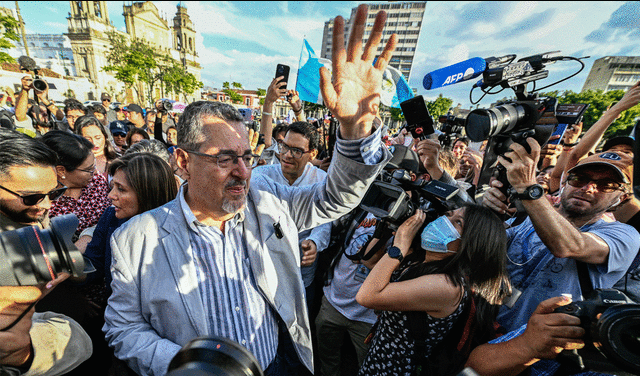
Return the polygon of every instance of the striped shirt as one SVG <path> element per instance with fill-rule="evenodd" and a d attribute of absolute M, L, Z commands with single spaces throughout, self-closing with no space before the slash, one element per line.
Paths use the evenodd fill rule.
<path fill-rule="evenodd" d="M 225 223 L 224 234 L 218 228 L 207 226 L 199 222 L 186 203 L 184 196 L 185 189 L 181 189 L 179 195 L 180 206 L 189 226 L 189 235 L 199 283 L 199 290 L 208 318 L 208 333 L 234 340 L 248 349 L 258 360 L 262 369 L 266 369 L 275 357 L 278 345 L 278 326 L 275 313 L 260 293 L 253 277 L 243 237 L 243 217 L 242 212 Z"/>

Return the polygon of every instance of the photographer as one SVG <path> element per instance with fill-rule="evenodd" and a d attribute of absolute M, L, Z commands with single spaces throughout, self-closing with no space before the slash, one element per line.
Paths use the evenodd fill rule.
<path fill-rule="evenodd" d="M 543 197 L 542 190 L 536 183 L 535 172 L 540 153 L 540 146 L 533 138 L 527 138 L 532 153 L 527 153 L 524 147 L 516 143 L 511 145 L 511 150 L 497 159 L 506 168 L 508 180 L 516 191 L 529 217 L 522 224 L 507 230 L 510 241 L 508 252 L 509 262 L 508 268 L 514 292 L 501 309 L 497 321 L 509 331 L 522 326 L 541 301 L 564 294 L 570 294 L 576 300 L 582 300 L 582 292 L 578 277 L 579 269 L 586 268 L 593 288 L 610 288 L 624 275 L 640 245 L 639 233 L 630 226 L 616 222 L 606 222 L 601 216 L 621 202 L 630 188 L 630 181 L 632 174 L 632 159 L 626 155 L 612 152 L 596 154 L 579 162 L 577 166 L 568 171 L 565 185 L 560 198 L 560 204 L 556 209 Z M 495 179 L 484 195 L 483 204 L 500 213 L 513 212 L 506 204 L 507 197 L 498 189 L 503 184 Z"/>
<path fill-rule="evenodd" d="M 0 374 L 18 374 L 58 375 L 66 373 L 87 359 L 91 354 L 91 341 L 79 325 L 68 317 L 49 312 L 34 314 L 33 304 L 69 276 L 62 273 L 57 278 L 43 287 L 30 286 L 22 287 L 0 286 Z M 45 228 L 49 225 L 48 212 L 52 202 L 64 192 L 64 187 L 60 188 L 55 173 L 56 154 L 40 141 L 11 130 L 0 129 L 0 232 L 9 231 L 32 225 Z"/>
<path fill-rule="evenodd" d="M 374 310 L 360 305 L 356 300 L 356 294 L 376 261 L 381 257 L 383 252 L 378 252 L 367 261 L 354 259 L 358 253 L 371 251 L 366 245 L 373 246 L 373 238 L 377 227 L 382 228 L 381 219 L 359 207 L 357 207 L 348 214 L 334 222 L 332 227 L 331 242 L 328 249 L 323 252 L 323 256 L 333 256 L 327 270 L 321 270 L 321 274 L 325 274 L 323 291 L 324 295 L 321 300 L 320 309 L 315 319 L 319 367 L 323 375 L 340 375 L 342 366 L 347 360 L 341 347 L 349 341 L 354 345 L 358 369 L 362 364 L 368 350 L 365 340 L 377 318 Z M 414 151 L 398 144 L 392 151 L 393 157 L 385 166 L 385 172 L 390 173 L 399 169 L 409 172 L 414 177 L 418 170 L 420 161 Z M 383 251 L 386 247 L 379 249 Z"/>

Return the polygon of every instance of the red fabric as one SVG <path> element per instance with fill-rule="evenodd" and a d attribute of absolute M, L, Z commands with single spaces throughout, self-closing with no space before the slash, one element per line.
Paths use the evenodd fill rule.
<path fill-rule="evenodd" d="M 77 199 L 64 195 L 53 202 L 49 214 L 50 218 L 71 213 L 76 214 L 79 220 L 79 225 L 75 233 L 78 234 L 85 229 L 93 226 L 97 224 L 105 209 L 111 205 L 111 200 L 107 197 L 109 192 L 109 186 L 105 177 L 100 174 L 94 174 L 93 178 L 87 186 L 83 188 L 80 197 Z"/>

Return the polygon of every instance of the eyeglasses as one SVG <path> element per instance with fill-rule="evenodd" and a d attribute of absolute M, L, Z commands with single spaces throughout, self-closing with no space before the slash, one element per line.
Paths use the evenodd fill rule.
<path fill-rule="evenodd" d="M 101 101 L 106 102 L 104 101 L 108 102 L 112 102 L 111 101 L 110 99 L 104 99 Z"/>
<path fill-rule="evenodd" d="M 624 186 L 618 182 L 608 179 L 595 180 L 585 175 L 569 174 L 567 178 L 567 183 L 573 187 L 580 188 L 592 182 L 596 184 L 597 190 L 604 193 L 608 193 L 613 192 L 617 190 L 624 190 Z"/>
<path fill-rule="evenodd" d="M 93 174 L 96 168 L 96 167 L 95 163 L 94 165 L 87 169 L 83 169 L 77 168 L 77 170 Z"/>
<path fill-rule="evenodd" d="M 223 154 L 215 155 L 211 155 L 204 153 L 194 151 L 190 150 L 185 150 L 185 152 L 193 154 L 204 157 L 208 157 L 212 159 L 215 159 L 219 168 L 225 169 L 229 168 L 238 163 L 238 160 L 241 159 L 247 168 L 252 168 L 256 167 L 259 161 L 259 155 L 253 154 L 246 154 L 241 156 L 237 155 Z"/>
<path fill-rule="evenodd" d="M 23 204 L 26 206 L 31 206 L 35 205 L 39 203 L 47 196 L 49 197 L 50 201 L 54 201 L 63 195 L 68 188 L 65 186 L 53 190 L 48 193 L 44 194 L 40 193 L 37 194 L 21 195 L 7 188 L 0 186 L 0 188 L 22 199 Z"/>
<path fill-rule="evenodd" d="M 282 141 L 277 143 L 280 151 L 281 156 L 282 155 L 286 155 L 285 154 L 290 151 L 292 155 L 295 159 L 299 159 L 301 158 L 303 154 L 309 153 L 313 150 L 304 151 L 298 148 L 292 147 L 290 147 L 283 142 Z"/>

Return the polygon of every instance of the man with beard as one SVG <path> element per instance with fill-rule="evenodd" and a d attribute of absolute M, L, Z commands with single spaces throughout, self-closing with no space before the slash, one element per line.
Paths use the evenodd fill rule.
<path fill-rule="evenodd" d="M 303 367 L 314 372 L 310 324 L 304 300 L 304 287 L 299 269 L 301 263 L 298 245 L 298 233 L 338 218 L 355 207 L 391 155 L 381 143 L 381 128 L 375 129 L 374 122 L 380 103 L 382 74 L 397 44 L 397 34 L 392 34 L 374 65 L 386 18 L 385 12 L 378 13 L 368 42 L 362 52 L 362 39 L 367 18 L 367 5 L 360 5 L 356 14 L 348 49 L 344 49 L 344 20 L 339 15 L 334 22 L 332 71 L 320 68 L 321 88 L 325 104 L 341 123 L 331 168 L 322 184 L 295 187 L 279 184 L 264 176 L 252 176 L 252 169 L 258 162 L 241 115 L 233 106 L 221 102 L 198 101 L 186 106 L 178 125 L 177 162 L 187 178 L 174 201 L 132 218 L 111 237 L 113 289 L 105 314 L 105 335 L 116 355 L 140 375 L 165 375 L 171 360 L 183 345 L 198 336 L 215 335 L 236 341 L 254 354 L 266 375 L 300 375 Z"/>
<path fill-rule="evenodd" d="M 66 373 L 87 359 L 91 354 L 91 341 L 79 324 L 66 316 L 50 312 L 34 313 L 33 304 L 70 275 L 61 272 L 56 279 L 43 286 L 0 286 L 0 360 L 0 374 L 22 374 L 57 375 Z M 44 228 L 48 226 L 48 213 L 52 201 L 61 196 L 67 188 L 59 186 L 55 172 L 56 154 L 41 142 L 18 132 L 0 128 L 0 232 L 15 230 L 19 228 L 32 225 Z"/>
<path fill-rule="evenodd" d="M 611 288 L 627 271 L 640 246 L 640 234 L 631 226 L 604 218 L 605 213 L 625 200 L 630 193 L 633 164 L 633 159 L 624 153 L 608 152 L 596 154 L 582 160 L 568 172 L 558 207 L 554 208 L 544 196 L 542 187 L 536 183 L 535 171 L 540 154 L 540 147 L 535 140 L 528 138 L 532 153 L 527 153 L 523 146 L 513 143 L 511 150 L 497 160 L 506 168 L 508 180 L 515 189 L 529 217 L 521 224 L 506 231 L 509 237 L 508 267 L 513 289 L 510 299 L 502 305 L 497 321 L 508 330 L 514 330 L 525 324 L 540 302 L 550 298 L 569 294 L 574 301 L 584 299 L 578 271 L 585 268 L 593 288 Z M 491 188 L 484 195 L 483 204 L 501 213 L 512 210 L 503 202 L 507 199 L 498 189 L 502 183 L 494 181 Z"/>

